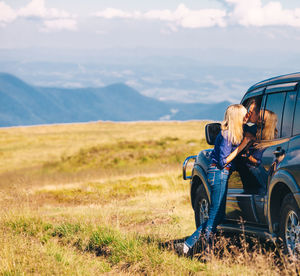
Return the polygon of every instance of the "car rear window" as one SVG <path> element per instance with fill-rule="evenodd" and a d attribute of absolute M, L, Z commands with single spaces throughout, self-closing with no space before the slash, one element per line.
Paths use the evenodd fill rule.
<path fill-rule="evenodd" d="M 277 118 L 276 131 L 275 139 L 280 137 L 281 129 L 281 124 L 283 111 L 283 107 L 285 99 L 285 92 L 280 93 L 268 94 L 265 110 L 271 111 L 275 113 Z"/>
<path fill-rule="evenodd" d="M 299 93 L 300 95 L 299 91 L 298 94 L 297 99 L 295 112 L 294 119 L 293 131 L 293 135 L 297 135 L 300 134 L 300 119 L 299 121 L 300 117 L 300 97 Z"/>
<path fill-rule="evenodd" d="M 296 92 L 294 91 L 292 92 L 288 92 L 286 96 L 284 111 L 283 116 L 282 124 L 281 137 L 287 137 L 291 136 L 292 132 L 292 127 L 294 110 L 296 98 Z"/>

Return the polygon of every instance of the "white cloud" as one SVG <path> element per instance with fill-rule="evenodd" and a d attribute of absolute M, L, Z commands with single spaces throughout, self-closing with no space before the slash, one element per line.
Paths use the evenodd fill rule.
<path fill-rule="evenodd" d="M 233 5 L 233 11 L 229 15 L 231 22 L 239 24 L 243 26 L 256 26 L 260 27 L 265 26 L 283 26 L 300 27 L 300 8 L 293 9 L 284 9 L 280 2 L 269 2 L 263 6 L 261 0 L 250 0 L 252 1 L 244 0 L 226 0 L 226 2 Z"/>
<path fill-rule="evenodd" d="M 179 5 L 175 13 L 175 17 L 179 18 L 176 21 L 177 25 L 181 25 L 182 27 L 191 28 L 211 27 L 214 26 L 224 27 L 226 26 L 225 15 L 226 17 L 226 12 L 225 10 L 215 9 L 207 9 L 197 10 L 195 11 L 187 9 L 183 4 Z"/>
<path fill-rule="evenodd" d="M 149 10 L 144 12 L 140 11 L 126 11 L 119 9 L 109 8 L 93 13 L 93 16 L 109 19 L 119 18 L 137 20 L 149 20 L 165 22 L 165 24 L 161 31 L 167 34 L 171 32 L 175 32 L 180 28 L 191 28 L 224 27 L 230 25 L 253 26 L 257 27 L 270 26 L 283 26 L 300 27 L 300 8 L 290 9 L 283 8 L 282 3 L 278 1 L 269 1 L 263 4 L 261 0 L 222 0 L 227 3 L 226 8 L 202 9 L 190 9 L 183 4 L 179 4 L 175 10 L 163 9 Z M 76 15 L 60 9 L 46 7 L 46 0 L 32 0 L 26 5 L 18 9 L 14 9 L 4 2 L 0 0 L 0 26 L 4 26 L 12 22 L 18 18 L 30 19 L 34 19 L 41 22 L 43 27 L 41 30 L 45 31 L 60 30 L 69 30 L 73 31 L 77 29 L 77 24 Z"/>
<path fill-rule="evenodd" d="M 17 10 L 12 9 L 11 7 L 7 5 L 3 2 L 0 2 L 0 25 L 5 25 L 5 23 L 9 23 L 19 18 L 31 19 L 42 20 L 44 28 L 42 28 L 43 31 L 48 30 L 46 31 L 57 30 L 76 30 L 76 26 L 77 24 L 76 19 L 75 21 L 76 16 L 67 12 L 63 10 L 59 10 L 54 8 L 46 8 L 44 0 L 33 0 L 25 6 Z"/>
<path fill-rule="evenodd" d="M 139 12 L 126 12 L 119 9 L 109 8 L 108 8 L 104 10 L 99 12 L 94 13 L 93 15 L 97 17 L 102 17 L 107 19 L 118 18 L 139 18 L 141 17 L 141 13 Z"/>
<path fill-rule="evenodd" d="M 54 8 L 46 8 L 44 0 L 32 0 L 28 5 L 18 10 L 18 15 L 22 17 L 29 18 L 33 18 L 44 19 L 48 20 L 52 19 L 56 20 L 57 19 L 66 19 L 75 18 L 75 16 L 63 10 L 58 10 Z"/>
<path fill-rule="evenodd" d="M 143 13 L 139 11 L 129 12 L 116 9 L 109 8 L 99 12 L 92 14 L 98 17 L 109 19 L 117 18 L 132 19 L 139 19 L 158 20 L 168 22 L 171 30 L 176 31 L 176 26 L 180 26 L 186 28 L 196 28 L 218 26 L 222 27 L 226 26 L 225 18 L 226 16 L 226 11 L 218 9 L 209 9 L 191 10 L 187 8 L 184 4 L 180 4 L 175 11 L 167 10 L 169 9 L 161 10 L 151 10 L 147 12 Z M 170 25 L 171 22 L 174 25 Z"/>
<path fill-rule="evenodd" d="M 134 88 L 137 89 L 141 88 L 143 86 L 137 81 L 139 80 L 131 79 L 127 81 L 126 80 L 125 84 Z"/>
<path fill-rule="evenodd" d="M 271 1 L 263 5 L 261 0 L 225 0 L 226 3 L 230 4 L 228 10 L 222 9 L 202 9 L 194 10 L 187 8 L 184 4 L 180 4 L 174 11 L 168 9 L 160 10 L 151 10 L 145 13 L 138 11 L 130 12 L 117 9 L 109 8 L 94 14 L 95 16 L 110 19 L 116 18 L 157 20 L 168 23 L 167 26 L 169 31 L 176 31 L 177 27 L 190 28 L 196 28 L 211 27 L 215 26 L 224 27 L 229 24 L 247 26 L 255 26 L 259 27 L 268 26 L 283 26 L 300 27 L 300 8 L 292 9 L 284 9 L 279 1 Z"/>
<path fill-rule="evenodd" d="M 77 26 L 76 27 L 77 22 L 73 19 L 57 19 L 53 20 L 46 20 L 43 22 L 44 26 L 45 27 L 41 30 L 48 31 L 56 31 L 65 30 L 69 30 L 73 31 L 76 30 Z"/>
<path fill-rule="evenodd" d="M 153 10 L 148 12 L 144 14 L 144 17 L 148 19 L 158 19 L 162 21 L 174 22 L 176 25 L 187 28 L 197 28 L 206 27 L 219 26 L 223 27 L 226 26 L 225 18 L 226 14 L 226 10 L 213 9 L 189 10 L 184 4 L 180 4 L 174 12 L 172 12 L 169 10 Z"/>
<path fill-rule="evenodd" d="M 5 2 L 0 2 L 0 25 L 5 25 L 3 24 L 9 23 L 15 20 L 17 16 L 15 11 L 9 6 L 4 3 Z"/>
<path fill-rule="evenodd" d="M 46 8 L 44 0 L 32 0 L 28 5 L 18 10 L 18 14 L 20 17 L 29 18 L 39 19 L 43 21 L 43 28 L 40 29 L 43 31 L 48 31 L 46 32 L 55 31 L 68 30 L 73 31 L 77 29 L 77 23 L 75 19 L 76 16 L 69 13 L 63 10 L 59 10 L 54 8 Z"/>
<path fill-rule="evenodd" d="M 43 0 L 33 0 L 27 4 L 28 5 L 24 7 L 19 9 L 18 11 L 18 15 L 24 17 L 44 18 L 46 17 L 47 11 L 45 7 L 45 4 Z"/>

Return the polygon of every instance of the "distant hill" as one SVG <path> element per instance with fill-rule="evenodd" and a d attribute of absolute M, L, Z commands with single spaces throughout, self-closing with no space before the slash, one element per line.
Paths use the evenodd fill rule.
<path fill-rule="evenodd" d="M 18 78 L 12 75 L 4 73 L 0 73 L 0 100 L 1 104 L 0 113 L 0 126 L 10 126 L 78 122 L 83 122 L 100 120 L 123 121 L 152 120 L 179 120 L 202 119 L 222 120 L 226 107 L 231 103 L 227 102 L 223 102 L 215 104 L 205 104 L 195 103 L 191 104 L 161 101 L 141 95 L 138 91 L 122 83 L 113 84 L 102 88 L 90 88 L 70 89 L 51 87 L 37 87 L 29 85 Z"/>

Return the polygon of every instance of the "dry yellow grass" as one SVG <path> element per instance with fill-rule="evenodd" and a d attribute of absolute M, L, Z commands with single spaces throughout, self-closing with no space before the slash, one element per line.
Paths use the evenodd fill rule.
<path fill-rule="evenodd" d="M 204 122 L 183 122 L 97 123 L 0 129 L 0 155 L 1 161 L 0 178 L 1 187 L 0 196 L 0 274 L 7 275 L 33 274 L 38 275 L 92 275 L 104 273 L 125 274 L 184 275 L 188 274 L 211 275 L 296 275 L 295 263 L 290 263 L 274 256 L 273 250 L 260 245 L 251 249 L 245 241 L 237 245 L 221 237 L 219 241 L 220 247 L 210 262 L 204 263 L 196 257 L 192 259 L 178 256 L 172 248 L 173 242 L 186 237 L 194 231 L 194 219 L 189 197 L 189 184 L 181 179 L 181 164 L 185 156 L 196 153 L 207 146 L 203 140 L 203 132 Z"/>
<path fill-rule="evenodd" d="M 127 141 L 133 142 L 150 140 L 155 141 L 159 140 L 164 137 L 178 137 L 185 140 L 195 140 L 199 141 L 204 138 L 203 128 L 206 122 L 196 121 L 191 121 L 186 123 L 182 122 L 134 122 L 124 123 L 100 122 L 85 124 L 69 124 L 8 128 L 4 128 L 0 129 L 0 153 L 1 163 L 0 172 L 36 166 L 40 165 L 47 161 L 51 161 L 59 159 L 62 155 L 67 156 L 71 155 L 83 148 L 87 148 L 92 146 Z"/>

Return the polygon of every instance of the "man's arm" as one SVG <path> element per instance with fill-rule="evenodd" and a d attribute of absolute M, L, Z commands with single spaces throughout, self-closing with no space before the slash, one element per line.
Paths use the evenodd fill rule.
<path fill-rule="evenodd" d="M 258 160 L 251 155 L 248 157 L 248 158 L 250 162 L 256 165 L 257 163 L 258 165 Z"/>

